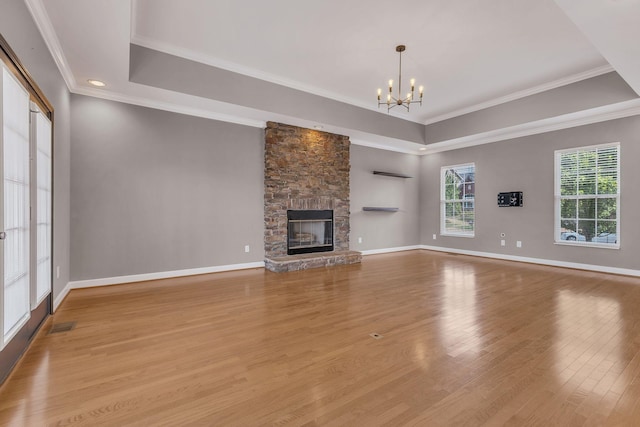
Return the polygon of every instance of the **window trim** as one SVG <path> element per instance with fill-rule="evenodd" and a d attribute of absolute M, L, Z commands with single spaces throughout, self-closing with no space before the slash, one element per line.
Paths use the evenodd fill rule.
<path fill-rule="evenodd" d="M 474 222 L 472 231 L 456 232 L 446 231 L 446 204 L 447 200 L 445 200 L 445 177 L 446 171 L 452 169 L 472 166 L 474 171 L 474 188 L 477 183 L 477 171 L 475 162 L 469 162 L 453 165 L 442 166 L 440 173 L 440 236 L 470 238 L 474 238 L 477 224 L 476 218 L 477 218 L 475 191 L 474 192 L 473 202 Z M 467 200 L 461 198 L 459 202 L 463 203 Z"/>
<path fill-rule="evenodd" d="M 561 246 L 568 246 L 594 248 L 619 250 L 621 239 L 620 232 L 621 214 L 621 171 L 620 167 L 621 155 L 621 146 L 620 142 L 610 142 L 606 143 L 555 150 L 554 153 L 554 244 Z M 560 158 L 563 153 L 597 150 L 604 148 L 617 148 L 617 160 L 616 164 L 617 172 L 617 190 L 615 197 L 617 205 L 616 212 L 616 243 L 602 243 L 569 241 L 560 239 L 561 229 L 560 219 L 561 199 L 561 184 L 560 182 L 561 174 L 560 170 L 561 166 Z M 581 198 L 580 195 L 575 195 L 576 198 Z M 592 197 L 582 197 L 585 198 L 594 198 Z"/>

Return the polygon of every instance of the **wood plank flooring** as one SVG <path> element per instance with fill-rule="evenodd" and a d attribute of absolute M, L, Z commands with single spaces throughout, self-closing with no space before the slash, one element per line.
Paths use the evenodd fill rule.
<path fill-rule="evenodd" d="M 47 335 L 43 329 L 9 380 L 0 389 L 0 426 L 78 425 L 219 426 L 503 426 L 640 425 L 640 279 L 423 251 L 367 256 L 361 264 L 288 273 L 273 273 L 259 269 L 72 291 L 53 318 L 54 323 L 77 321 L 73 331 Z M 371 332 L 383 335 L 381 339 L 371 338 Z"/>

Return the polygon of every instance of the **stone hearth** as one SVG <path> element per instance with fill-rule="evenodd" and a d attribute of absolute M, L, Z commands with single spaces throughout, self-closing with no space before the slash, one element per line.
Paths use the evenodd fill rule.
<path fill-rule="evenodd" d="M 362 256 L 360 252 L 352 251 L 335 251 L 331 252 L 304 254 L 294 255 L 281 257 L 267 258 L 265 261 L 265 267 L 269 270 L 275 272 L 285 272 L 303 270 L 314 268 L 360 263 Z"/>
<path fill-rule="evenodd" d="M 332 265 L 358 263 L 361 259 L 360 253 L 349 251 L 349 177 L 350 167 L 349 158 L 350 142 L 349 137 L 277 123 L 268 122 L 265 134 L 265 267 L 272 271 L 290 271 Z M 334 251 L 299 255 L 287 255 L 287 210 L 333 210 L 334 230 Z"/>

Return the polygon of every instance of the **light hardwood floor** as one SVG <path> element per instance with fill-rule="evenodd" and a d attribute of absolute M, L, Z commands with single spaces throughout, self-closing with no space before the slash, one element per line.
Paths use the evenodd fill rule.
<path fill-rule="evenodd" d="M 616 425 L 640 425 L 640 279 L 423 251 L 364 257 L 363 264 L 278 274 L 259 269 L 72 291 L 54 317 L 53 323 L 77 321 L 74 331 L 48 335 L 43 330 L 8 381 L 0 388 L 0 426 L 91 425 L 339 426 Z M 371 332 L 383 335 L 380 340 L 370 337 Z"/>

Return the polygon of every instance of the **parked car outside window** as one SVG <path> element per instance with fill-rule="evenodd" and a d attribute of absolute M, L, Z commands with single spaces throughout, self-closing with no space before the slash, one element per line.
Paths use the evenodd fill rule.
<path fill-rule="evenodd" d="M 597 243 L 617 243 L 617 237 L 616 233 L 603 232 L 593 237 L 591 241 Z"/>
<path fill-rule="evenodd" d="M 583 235 L 573 231 L 564 231 L 566 232 L 562 232 L 560 236 L 561 240 L 572 241 L 586 241 L 586 237 Z"/>

